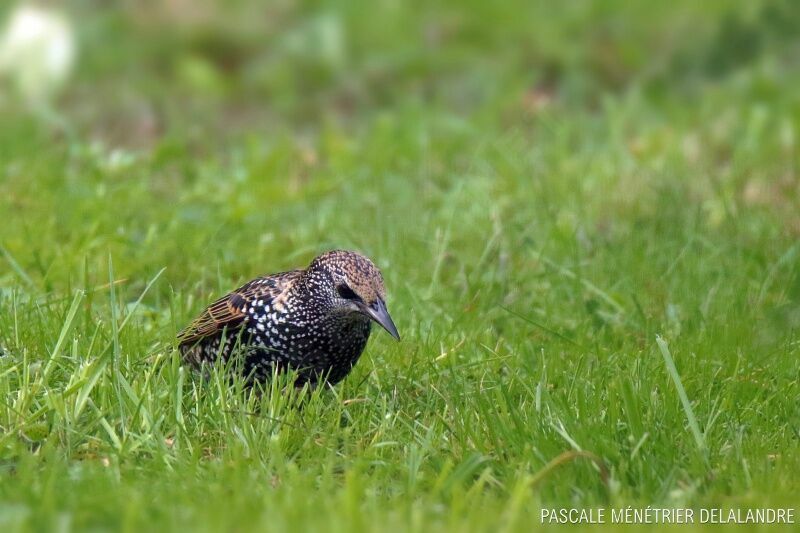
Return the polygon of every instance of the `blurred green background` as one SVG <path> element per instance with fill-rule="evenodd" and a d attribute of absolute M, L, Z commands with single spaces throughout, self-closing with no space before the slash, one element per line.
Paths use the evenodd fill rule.
<path fill-rule="evenodd" d="M 235 133 L 314 135 L 329 121 L 353 127 L 380 114 L 408 107 L 456 115 L 474 122 L 502 119 L 508 128 L 532 123 L 538 109 L 552 103 L 566 109 L 600 109 L 607 97 L 639 93 L 650 102 L 691 101 L 692 95 L 734 77 L 757 98 L 767 98 L 793 80 L 798 59 L 797 27 L 800 17 L 794 2 L 599 2 L 439 2 L 429 3 L 379 2 L 224 2 L 171 0 L 162 2 L 50 2 L 72 24 L 78 49 L 76 68 L 57 104 L 81 132 L 115 146 L 151 147 L 168 135 L 203 141 L 210 130 L 223 138 Z M 8 2 L 0 14 L 8 15 L 15 4 Z"/>
<path fill-rule="evenodd" d="M 59 220 L 84 217 L 90 226 L 105 216 L 131 221 L 130 231 L 147 232 L 145 211 L 172 204 L 186 239 L 192 239 L 192 224 L 217 223 L 216 238 L 237 238 L 226 224 L 235 224 L 244 242 L 289 231 L 311 203 L 362 201 L 351 189 L 374 183 L 373 203 L 383 196 L 378 189 L 402 190 L 404 181 L 420 194 L 420 212 L 435 194 L 489 178 L 500 194 L 507 183 L 530 188 L 535 200 L 545 186 L 605 195 L 598 210 L 647 209 L 664 188 L 701 203 L 709 221 L 719 223 L 741 206 L 770 212 L 770 220 L 792 235 L 800 231 L 797 209 L 796 146 L 800 10 L 794 2 L 501 2 L 408 3 L 400 2 L 170 2 L 47 2 L 18 5 L 49 8 L 71 28 L 75 55 L 67 76 L 28 81 L 24 89 L 44 96 L 34 99 L 16 89 L 25 65 L 1 72 L 3 124 L 0 128 L 0 156 L 5 163 L 4 204 L 14 217 L 50 210 L 48 224 L 64 227 Z M 110 214 L 98 213 L 86 193 L 108 194 L 137 180 L 135 198 L 109 197 Z M 390 229 L 391 205 L 362 219 L 371 227 L 403 234 L 407 210 Z M 532 220 L 575 217 L 558 199 L 531 211 Z M 23 245 L 13 233 L 4 235 L 13 250 Z M 491 151 L 504 154 L 505 164 L 489 160 Z M 0 10 L 7 19 L 16 6 L 8 2 Z M 48 206 L 48 190 L 61 201 Z M 755 172 L 744 171 L 742 164 L 758 165 Z M 605 166 L 593 155 L 605 151 Z M 49 170 L 54 165 L 64 168 L 60 175 Z"/>

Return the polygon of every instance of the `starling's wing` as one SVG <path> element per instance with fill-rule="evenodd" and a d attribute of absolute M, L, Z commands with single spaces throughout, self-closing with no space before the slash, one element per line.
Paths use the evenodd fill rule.
<path fill-rule="evenodd" d="M 251 306 L 251 302 L 262 300 L 264 305 L 268 304 L 280 298 L 283 293 L 301 276 L 302 270 L 296 270 L 257 278 L 253 280 L 209 305 L 204 312 L 177 335 L 180 346 L 192 344 L 203 338 L 215 335 L 225 328 L 229 331 L 234 330 L 243 322 L 246 316 L 246 309 Z"/>

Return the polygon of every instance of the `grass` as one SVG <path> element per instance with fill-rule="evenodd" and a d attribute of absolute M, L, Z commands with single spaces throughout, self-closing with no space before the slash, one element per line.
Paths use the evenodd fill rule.
<path fill-rule="evenodd" d="M 83 49 L 83 61 L 60 101 L 66 133 L 10 108 L 0 128 L 0 527 L 4 530 L 385 530 L 528 530 L 539 526 L 540 507 L 792 507 L 800 486 L 800 303 L 797 133 L 800 123 L 799 75 L 782 50 L 796 42 L 785 36 L 766 3 L 740 13 L 723 4 L 668 10 L 661 19 L 631 8 L 610 14 L 600 7 L 511 12 L 377 6 L 371 15 L 398 25 L 376 34 L 368 14 L 351 10 L 277 13 L 289 30 L 268 35 L 264 54 L 251 33 L 181 27 L 175 36 L 158 32 L 165 19 L 156 9 L 145 24 L 123 10 L 86 16 L 79 29 L 88 43 L 112 37 L 107 50 Z M 285 392 L 286 376 L 254 391 L 216 368 L 206 380 L 183 368 L 173 349 L 175 333 L 210 300 L 255 275 L 303 266 L 318 252 L 335 247 L 362 249 L 382 268 L 401 343 L 377 331 L 352 375 L 333 390 Z M 338 20 L 350 30 L 354 49 L 342 52 L 345 61 L 278 45 L 295 33 L 316 35 Z M 157 126 L 146 127 L 127 99 L 140 97 L 155 109 Z M 434 43 L 429 51 L 405 34 L 430 19 Z M 754 56 L 724 46 L 731 35 L 756 39 Z M 233 67 L 207 50 L 223 50 L 239 62 Z M 552 27 L 575 30 L 582 40 L 552 32 Z M 647 31 L 614 29 L 638 21 Z M 375 40 L 373 56 L 359 54 Z"/>

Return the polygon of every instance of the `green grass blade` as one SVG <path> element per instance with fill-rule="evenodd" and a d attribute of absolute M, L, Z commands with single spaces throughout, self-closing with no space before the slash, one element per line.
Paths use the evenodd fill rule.
<path fill-rule="evenodd" d="M 675 385 L 692 433 L 699 451 L 704 454 L 706 453 L 706 443 L 687 395 L 667 344 L 661 336 L 656 336 L 656 341 L 663 356 L 668 371 Z"/>
<path fill-rule="evenodd" d="M 45 367 L 44 376 L 47 376 L 52 368 L 53 363 L 59 356 L 62 348 L 67 336 L 72 328 L 75 316 L 77 312 L 84 295 L 83 291 L 78 290 L 76 293 L 71 304 L 57 340 L 47 364 Z"/>
<path fill-rule="evenodd" d="M 37 288 L 31 277 L 25 271 L 4 246 L 0 245 L 0 253 L 5 259 L 13 270 L 25 284 L 35 291 Z"/>

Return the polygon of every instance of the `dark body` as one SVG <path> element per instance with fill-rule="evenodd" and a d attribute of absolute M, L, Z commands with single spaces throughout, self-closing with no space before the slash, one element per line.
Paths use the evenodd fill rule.
<path fill-rule="evenodd" d="M 250 379 L 265 380 L 275 371 L 296 370 L 298 384 L 308 383 L 315 384 L 323 379 L 330 384 L 336 384 L 349 373 L 366 347 L 376 310 L 383 309 L 383 282 L 379 272 L 367 258 L 353 252 L 336 251 L 321 255 L 305 270 L 297 270 L 256 278 L 212 304 L 193 322 L 178 335 L 180 349 L 185 360 L 196 365 L 236 356 L 242 372 Z"/>

